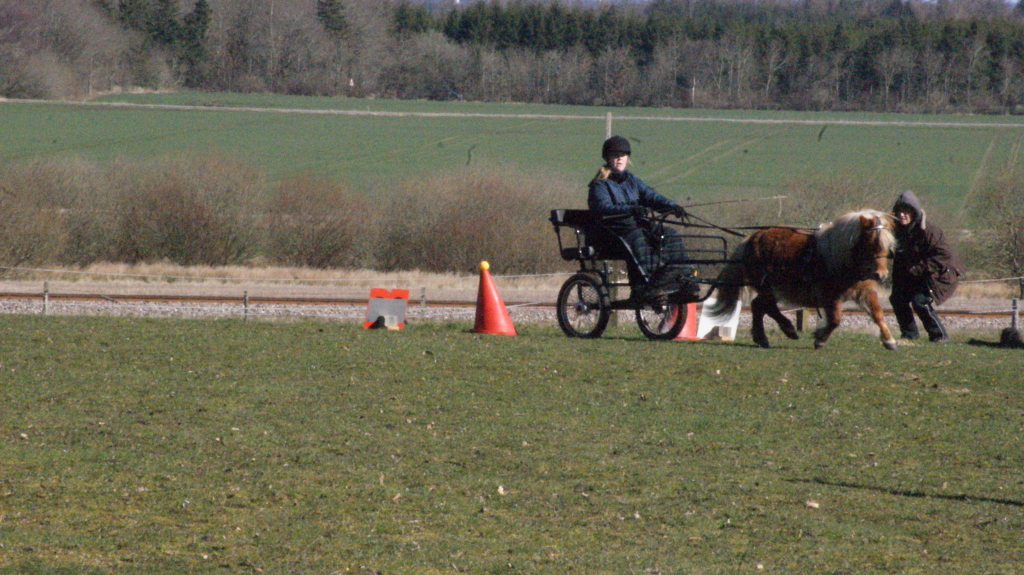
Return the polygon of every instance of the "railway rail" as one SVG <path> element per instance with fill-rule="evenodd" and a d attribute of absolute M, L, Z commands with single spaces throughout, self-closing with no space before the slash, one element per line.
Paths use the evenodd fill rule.
<path fill-rule="evenodd" d="M 326 306 L 337 305 L 366 305 L 367 298 L 341 297 L 240 296 L 210 295 L 195 295 L 123 294 L 116 295 L 81 293 L 52 293 L 46 294 L 14 292 L 0 292 L 0 300 L 39 301 L 48 300 L 52 302 L 70 301 L 83 302 L 136 303 L 199 304 L 238 304 L 247 300 L 254 305 L 298 305 L 309 306 L 322 305 Z M 409 305 L 424 305 L 434 307 L 466 307 L 475 306 L 475 301 L 435 300 L 426 301 L 410 300 Z"/>
<path fill-rule="evenodd" d="M 111 295 L 99 293 L 52 293 L 0 292 L 0 301 L 46 302 L 55 303 L 65 302 L 88 303 L 159 304 L 174 304 L 179 305 L 206 304 L 241 305 L 247 303 L 253 306 L 365 306 L 367 298 L 345 297 L 246 296 L 169 294 L 125 294 Z M 1010 310 L 976 310 L 943 308 L 941 314 L 946 317 L 1006 319 L 1013 317 Z M 475 308 L 476 300 L 422 300 L 410 299 L 409 307 L 450 308 Z M 510 301 L 505 304 L 510 307 L 524 307 L 544 309 L 554 309 L 556 302 L 520 302 Z M 860 309 L 852 308 L 844 312 L 858 315 L 864 315 Z"/>

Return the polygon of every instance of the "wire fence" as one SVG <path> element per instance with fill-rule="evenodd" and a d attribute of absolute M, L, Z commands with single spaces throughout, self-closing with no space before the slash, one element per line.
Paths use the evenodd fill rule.
<path fill-rule="evenodd" d="M 113 277 L 151 281 L 197 281 L 195 280 L 230 282 L 305 283 L 364 283 L 381 281 L 381 277 L 369 278 L 274 278 L 258 277 L 249 278 L 242 276 L 219 276 L 195 274 L 191 275 L 156 274 L 138 274 L 118 272 L 107 272 L 83 270 L 67 270 L 42 268 L 8 267 L 0 266 L 0 271 L 11 271 L 60 275 L 75 275 Z M 566 271 L 544 274 L 521 274 L 493 275 L 494 278 L 511 279 L 568 276 L 576 271 Z M 1014 277 L 994 278 L 971 280 L 961 280 L 961 284 L 1006 282 L 1024 280 L 1024 275 Z M 475 279 L 476 276 L 466 276 L 459 279 Z M 405 281 L 417 281 L 411 278 Z"/>
<path fill-rule="evenodd" d="M 73 315 L 127 317 L 275 319 L 285 318 L 339 320 L 365 320 L 368 304 L 320 304 L 298 305 L 227 303 L 204 304 L 186 303 L 175 304 L 144 302 L 38 301 L 8 301 L 0 301 L 0 312 L 5 313 L 41 315 Z M 439 308 L 408 305 L 406 313 L 406 318 L 428 320 L 454 320 L 474 317 L 475 310 L 470 307 L 449 307 Z"/>
<path fill-rule="evenodd" d="M 250 301 L 248 293 L 233 297 L 218 297 L 216 302 L 194 302 L 204 294 L 181 295 L 178 304 L 119 296 L 97 295 L 107 302 L 88 301 L 89 297 L 83 294 L 60 294 L 60 298 L 50 298 L 48 282 L 44 281 L 42 291 L 10 294 L 0 300 L 0 313 L 52 315 L 95 315 L 137 317 L 221 318 L 232 317 L 248 319 L 277 318 L 352 320 L 366 319 L 367 303 L 310 302 L 306 303 L 271 303 Z M 300 278 L 275 278 L 238 276 L 149 274 L 100 271 L 13 267 L 0 267 L 0 271 L 12 271 L 47 276 L 90 276 L 121 280 L 131 280 L 150 285 L 155 282 L 213 282 L 221 284 L 281 285 L 324 284 L 339 284 L 356 285 L 371 284 L 412 285 L 424 280 L 417 277 Z M 413 320 L 456 321 L 474 317 L 475 309 L 471 306 L 454 304 L 441 307 L 428 305 L 424 289 L 419 301 L 409 300 L 406 310 L 406 317 Z M 511 315 L 528 319 L 553 320 L 555 314 L 550 310 L 538 311 L 537 306 L 549 305 L 552 301 L 531 301 L 507 306 Z M 536 278 L 564 277 L 574 272 L 560 272 L 548 274 L 493 275 L 494 279 L 509 280 Z M 1018 301 L 1014 299 L 1005 307 L 984 309 L 985 313 L 1018 315 Z M 440 279 L 432 278 L 431 282 L 445 281 L 462 285 L 464 290 L 479 277 L 467 276 Z M 1014 282 L 1024 280 L 1024 276 L 1014 277 L 965 280 L 963 284 L 978 283 Z"/>
<path fill-rule="evenodd" d="M 223 294 L 225 285 L 237 285 L 252 289 L 268 285 L 273 289 L 285 285 L 324 284 L 368 285 L 410 286 L 427 281 L 433 284 L 446 283 L 467 301 L 443 303 L 434 300 L 428 305 L 425 287 L 417 294 L 420 300 L 408 299 L 405 311 L 408 320 L 449 321 L 472 320 L 476 311 L 472 301 L 464 295 L 474 296 L 479 276 L 430 278 L 397 276 L 342 278 L 273 278 L 220 275 L 183 275 L 14 267 L 0 267 L 0 271 L 15 271 L 35 277 L 17 282 L 34 281 L 36 277 L 94 277 L 123 282 L 118 286 L 122 290 L 125 283 L 151 291 L 162 282 L 174 287 L 178 295 L 165 296 L 138 294 L 129 296 L 109 293 L 50 292 L 50 280 L 42 280 L 41 290 L 32 287 L 0 295 L 0 313 L 46 315 L 78 315 L 128 317 L 285 319 L 318 319 L 352 321 L 367 319 L 369 299 L 325 297 L 265 296 L 251 299 L 248 291 L 231 295 L 209 295 L 213 291 Z M 536 310 L 550 301 L 531 301 L 506 306 L 512 316 L 535 321 L 554 320 L 553 310 Z M 548 274 L 493 275 L 494 279 L 511 280 L 567 276 L 569 272 Z M 204 290 L 201 283 L 211 283 L 210 289 Z"/>
<path fill-rule="evenodd" d="M 197 274 L 192 275 L 154 274 L 137 274 L 118 272 L 106 272 L 82 270 L 64 270 L 40 268 L 10 267 L 0 266 L 2 272 L 11 271 L 41 274 L 106 277 L 150 281 L 209 281 L 232 282 L 271 283 L 370 283 L 383 281 L 383 277 L 365 278 L 303 278 L 299 277 L 283 278 L 249 278 L 242 276 L 218 276 Z M 492 275 L 497 279 L 514 279 L 568 276 L 575 272 L 567 271 L 545 274 L 526 274 Z M 388 278 L 389 281 L 415 282 L 420 278 Z M 464 280 L 475 280 L 477 276 L 465 276 L 457 279 Z"/>
<path fill-rule="evenodd" d="M 982 283 L 995 283 L 1000 282 L 1019 281 L 1024 280 L 1024 276 L 1017 276 L 1019 277 L 1001 278 L 984 279 L 974 280 L 964 280 L 959 283 L 965 284 Z"/>

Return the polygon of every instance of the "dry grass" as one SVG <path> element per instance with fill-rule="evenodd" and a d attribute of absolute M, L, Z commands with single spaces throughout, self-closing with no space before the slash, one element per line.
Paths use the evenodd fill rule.
<path fill-rule="evenodd" d="M 18 270 L 0 277 L 0 293 L 40 294 L 46 282 L 52 294 L 103 294 L 112 297 L 128 295 L 193 296 L 234 296 L 304 298 L 367 298 L 370 288 L 405 289 L 410 290 L 410 300 L 475 302 L 479 285 L 479 273 L 458 274 L 411 271 L 382 272 L 368 269 L 342 269 L 326 270 L 296 267 L 266 266 L 183 266 L 167 263 L 129 265 L 102 263 L 78 268 L 56 267 L 38 271 Z M 552 303 L 569 272 L 528 275 L 491 274 L 503 300 L 508 305 L 527 303 Z M 1018 296 L 1015 282 L 992 282 L 988 283 L 962 283 L 954 297 L 942 307 L 946 310 L 1009 310 L 1009 301 Z M 888 291 L 883 288 L 878 295 L 887 304 Z"/>
<path fill-rule="evenodd" d="M 1019 296 L 1016 282 L 1008 281 L 1000 281 L 998 282 L 974 283 L 963 283 L 958 287 L 956 295 L 958 298 L 969 299 L 1012 299 Z"/>
<path fill-rule="evenodd" d="M 267 297 L 362 298 L 374 287 L 410 290 L 410 299 L 419 299 L 425 293 L 430 300 L 472 301 L 476 296 L 480 274 L 431 273 L 419 271 L 385 272 L 363 269 L 343 269 L 327 270 L 291 267 L 207 266 L 183 266 L 171 263 L 143 264 L 123 264 L 101 263 L 78 268 L 55 267 L 44 269 L 10 271 L 0 281 L 0 293 L 40 293 L 43 282 L 48 282 L 51 293 L 80 293 L 178 295 L 213 295 L 236 294 L 244 291 L 253 296 Z M 504 300 L 511 302 L 553 301 L 566 274 L 512 276 L 494 274 L 493 278 Z"/>

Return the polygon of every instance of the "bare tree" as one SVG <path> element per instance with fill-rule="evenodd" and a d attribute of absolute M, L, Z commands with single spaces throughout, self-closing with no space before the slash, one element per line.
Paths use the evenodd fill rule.
<path fill-rule="evenodd" d="M 57 1 L 53 0 L 0 1 L 0 84 L 0 93 L 12 96 L 26 95 L 37 97 L 72 98 L 86 97 L 95 90 L 110 90 L 114 85 L 133 81 L 131 72 L 124 67 L 126 56 L 132 46 L 132 34 L 116 27 L 93 3 L 86 0 Z"/>
<path fill-rule="evenodd" d="M 645 70 L 645 91 L 648 99 L 647 104 L 658 106 L 682 106 L 686 101 L 688 95 L 686 89 L 687 77 L 683 70 L 683 59 L 684 49 L 679 39 L 671 39 L 656 48 L 653 61 Z"/>
<path fill-rule="evenodd" d="M 712 99 L 722 106 L 735 107 L 751 101 L 750 82 L 753 77 L 755 61 L 753 48 L 735 36 L 727 36 L 718 41 L 703 43 L 701 65 L 697 78 L 701 85 L 710 85 Z"/>
<path fill-rule="evenodd" d="M 538 73 L 538 58 L 534 53 L 522 50 L 507 50 L 505 60 L 508 73 L 511 100 L 518 102 L 533 102 L 538 101 L 537 96 L 540 91 L 540 85 L 541 79 Z"/>
<path fill-rule="evenodd" d="M 596 58 L 594 66 L 594 90 L 600 97 L 595 103 L 602 105 L 630 105 L 635 103 L 637 86 L 639 77 L 637 68 L 627 49 L 623 48 L 608 48 Z"/>
<path fill-rule="evenodd" d="M 691 88 L 694 102 L 699 100 L 701 105 L 722 105 L 726 103 L 728 92 L 727 88 L 728 68 L 725 64 L 720 44 L 709 40 L 701 40 L 689 43 L 692 62 L 691 67 L 693 71 Z"/>
<path fill-rule="evenodd" d="M 793 82 L 793 94 L 804 102 L 806 107 L 813 109 L 834 109 L 842 107 L 843 85 L 849 78 L 849 69 L 847 53 L 838 53 L 812 57 L 802 67 L 802 72 L 795 75 Z"/>
<path fill-rule="evenodd" d="M 789 62 L 789 57 L 785 50 L 783 42 L 778 38 L 773 38 L 769 43 L 764 59 L 763 64 L 765 78 L 763 91 L 765 101 L 770 100 L 777 77 L 777 75 Z"/>
<path fill-rule="evenodd" d="M 506 74 L 503 55 L 494 50 L 485 48 L 477 49 L 476 59 L 478 64 L 477 68 L 479 91 L 484 100 L 493 101 L 501 101 L 510 99 L 510 93 L 508 89 L 508 84 L 505 80 Z"/>
<path fill-rule="evenodd" d="M 975 94 L 975 82 L 976 74 L 982 63 L 984 55 L 987 49 L 984 40 L 979 37 L 975 37 L 969 46 L 965 58 L 965 71 L 966 75 L 965 98 L 966 103 L 969 109 Z"/>
<path fill-rule="evenodd" d="M 886 110 L 891 109 L 890 94 L 897 81 L 902 79 L 905 85 L 906 78 L 913 65 L 913 58 L 911 52 L 901 46 L 894 46 L 883 51 L 876 59 L 876 68 L 882 80 L 884 95 L 884 106 Z"/>
<path fill-rule="evenodd" d="M 920 69 L 922 73 L 922 85 L 923 95 L 928 111 L 935 113 L 945 110 L 950 101 L 948 59 L 946 55 L 934 49 L 934 46 L 926 46 L 920 54 L 918 60 Z"/>
<path fill-rule="evenodd" d="M 381 86 L 385 93 L 405 98 L 427 98 L 447 99 L 460 97 L 465 90 L 474 86 L 472 79 L 474 69 L 472 57 L 468 49 L 450 41 L 438 32 L 431 32 L 399 41 L 395 54 L 394 63 L 382 73 Z M 500 71 L 500 61 L 495 66 Z"/>
<path fill-rule="evenodd" d="M 1003 54 L 1000 58 L 1000 68 L 1002 72 L 998 87 L 998 94 L 1001 105 L 1008 110 L 1020 103 L 1021 95 L 1024 91 L 1024 85 L 1022 85 L 1021 66 L 1021 62 L 1013 58 L 1007 54 Z"/>
<path fill-rule="evenodd" d="M 566 51 L 551 53 L 549 57 L 557 68 L 557 78 L 555 86 L 556 99 L 551 102 L 563 102 L 573 104 L 588 104 L 592 102 L 592 95 L 588 88 L 589 71 L 593 64 L 593 58 L 585 51 L 580 48 Z"/>
<path fill-rule="evenodd" d="M 389 48 L 394 42 L 389 30 L 391 23 L 391 12 L 377 0 L 349 0 L 347 13 L 350 24 L 350 32 L 345 40 L 350 74 L 349 93 L 355 96 L 367 95 L 378 92 L 384 79 L 381 74 L 393 64 Z"/>

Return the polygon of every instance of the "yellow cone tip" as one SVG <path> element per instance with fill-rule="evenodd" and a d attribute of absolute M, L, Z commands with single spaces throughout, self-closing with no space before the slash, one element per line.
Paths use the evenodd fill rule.
<path fill-rule="evenodd" d="M 480 264 L 480 269 L 481 271 L 485 271 L 489 270 L 489 263 L 486 261 L 482 261 Z"/>

